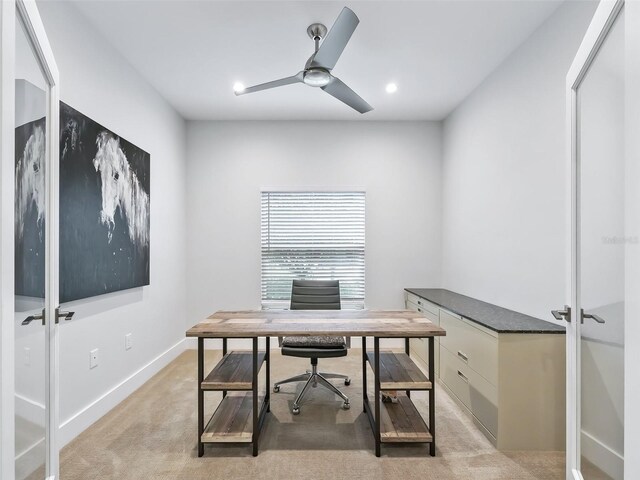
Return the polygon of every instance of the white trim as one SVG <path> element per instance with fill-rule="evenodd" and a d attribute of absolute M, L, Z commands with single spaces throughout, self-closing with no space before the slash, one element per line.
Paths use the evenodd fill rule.
<path fill-rule="evenodd" d="M 587 458 L 606 474 L 612 478 L 623 478 L 624 474 L 624 457 L 615 451 L 591 434 L 582 430 L 581 435 L 581 446 L 583 457 Z"/>
<path fill-rule="evenodd" d="M 581 443 L 581 411 L 580 388 L 581 369 L 580 362 L 580 322 L 578 316 L 581 308 L 580 287 L 580 269 L 579 256 L 580 248 L 579 227 L 579 207 L 580 201 L 578 157 L 579 153 L 579 106 L 577 90 L 624 5 L 624 0 L 601 0 L 566 77 L 566 106 L 567 152 L 570 168 L 571 191 L 570 204 L 571 219 L 570 224 L 571 234 L 567 248 L 570 252 L 571 264 L 567 279 L 571 293 L 569 304 L 572 308 L 572 317 L 566 331 L 566 380 L 567 384 L 566 405 L 566 480 L 583 479 L 580 473 Z"/>
<path fill-rule="evenodd" d="M 366 188 L 363 186 L 316 186 L 312 185 L 306 186 L 295 185 L 291 186 L 284 186 L 281 185 L 277 186 L 264 186 L 260 188 L 260 195 L 264 192 L 273 192 L 282 193 L 293 192 L 291 193 L 318 192 L 324 193 L 337 192 L 343 193 L 352 192 L 360 192 L 366 194 Z"/>
<path fill-rule="evenodd" d="M 35 449 L 37 449 L 44 441 L 44 437 L 43 437 L 28 447 L 23 451 L 18 453 L 17 454 L 15 458 L 16 462 L 28 455 Z M 34 462 L 26 462 L 29 464 L 33 465 L 38 463 Z"/>
<path fill-rule="evenodd" d="M 132 374 L 85 407 L 60 423 L 58 440 L 61 449 L 83 431 L 120 403 L 178 356 L 185 350 L 186 338 L 181 340 L 143 366 Z"/>
<path fill-rule="evenodd" d="M 46 408 L 45 405 L 40 402 L 33 400 L 28 398 L 23 395 L 16 393 L 15 398 L 32 406 L 43 410 Z"/>
<path fill-rule="evenodd" d="M 17 454 L 14 462 L 15 466 L 16 477 L 19 479 L 29 478 L 36 470 L 42 466 L 44 457 L 45 443 L 44 435 L 42 438 L 21 452 Z"/>
<path fill-rule="evenodd" d="M 0 2 L 0 479 L 9 480 L 15 479 L 15 413 L 14 409 L 15 361 L 14 357 L 15 343 L 14 320 L 14 211 L 15 196 L 14 192 L 15 158 L 14 142 L 15 138 L 14 118 L 15 97 L 15 2 Z"/>
<path fill-rule="evenodd" d="M 44 422 L 46 406 L 40 402 L 35 401 L 17 393 L 15 395 L 15 413 L 16 417 L 21 417 L 36 425 L 41 425 L 44 429 Z"/>

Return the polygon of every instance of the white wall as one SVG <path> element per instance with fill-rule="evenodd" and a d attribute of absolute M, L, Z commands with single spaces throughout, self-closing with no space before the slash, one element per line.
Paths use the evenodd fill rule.
<path fill-rule="evenodd" d="M 366 196 L 366 307 L 371 308 L 403 308 L 403 287 L 438 285 L 440 279 L 441 163 L 441 124 L 426 122 L 188 122 L 188 327 L 219 309 L 260 308 L 260 189 L 365 189 Z"/>
<path fill-rule="evenodd" d="M 565 301 L 566 232 L 566 189 L 568 184 L 565 149 L 565 76 L 595 9 L 594 2 L 567 2 L 474 91 L 444 123 L 443 202 L 443 287 L 493 303 L 545 319 L 550 319 L 549 310 L 562 307 Z"/>
<path fill-rule="evenodd" d="M 150 153 L 151 157 L 151 235 L 150 286 L 74 302 L 64 306 L 77 312 L 74 320 L 60 325 L 60 417 L 63 444 L 116 404 L 180 349 L 184 338 L 186 287 L 186 218 L 186 126 L 184 121 L 138 73 L 105 41 L 90 28 L 87 22 L 70 4 L 62 2 L 40 2 L 38 6 L 60 70 L 61 100 Z M 89 350 L 99 348 L 99 366 L 89 370 Z M 168 350 L 167 355 L 128 382 L 128 378 Z M 133 348 L 125 352 L 124 335 L 133 333 Z M 120 385 L 117 389 L 101 401 L 99 400 Z"/>

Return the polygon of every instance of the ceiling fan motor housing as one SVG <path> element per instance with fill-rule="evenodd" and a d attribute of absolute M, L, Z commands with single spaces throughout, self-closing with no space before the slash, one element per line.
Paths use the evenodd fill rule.
<path fill-rule="evenodd" d="M 330 82 L 332 77 L 328 70 L 320 68 L 312 68 L 305 71 L 303 79 L 304 83 L 310 86 L 317 87 L 321 87 L 325 86 Z"/>

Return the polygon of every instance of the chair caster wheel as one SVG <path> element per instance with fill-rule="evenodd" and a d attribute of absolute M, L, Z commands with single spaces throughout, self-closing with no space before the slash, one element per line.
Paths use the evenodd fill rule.
<path fill-rule="evenodd" d="M 273 392 L 276 393 L 278 393 L 280 391 L 280 387 L 277 385 L 276 384 L 273 388 Z"/>
<path fill-rule="evenodd" d="M 292 411 L 293 415 L 298 415 L 300 413 L 300 409 L 301 408 L 293 406 Z"/>
<path fill-rule="evenodd" d="M 343 409 L 345 410 L 349 410 L 350 408 L 350 403 L 346 402 L 343 405 Z"/>
<path fill-rule="evenodd" d="M 351 384 L 351 380 L 349 379 L 345 379 L 344 381 L 344 385 L 347 386 L 349 386 Z"/>

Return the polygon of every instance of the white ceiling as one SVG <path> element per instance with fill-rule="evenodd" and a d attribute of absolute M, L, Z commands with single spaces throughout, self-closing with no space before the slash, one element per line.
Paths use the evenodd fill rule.
<path fill-rule="evenodd" d="M 77 2 L 77 7 L 103 36 L 187 119 L 237 120 L 256 119 L 284 120 L 299 119 L 433 120 L 444 118 L 492 71 L 554 12 L 562 0 L 442 1 L 302 1 L 290 2 L 258 1 L 99 1 Z M 360 23 L 333 72 L 373 106 L 375 111 L 361 115 L 320 90 L 299 84 L 237 97 L 231 88 L 236 81 L 248 86 L 296 74 L 313 51 L 313 43 L 306 33 L 307 25 L 322 21 L 329 29 L 345 4 L 360 17 Z M 396 81 L 399 90 L 393 95 L 385 93 L 385 84 Z"/>

